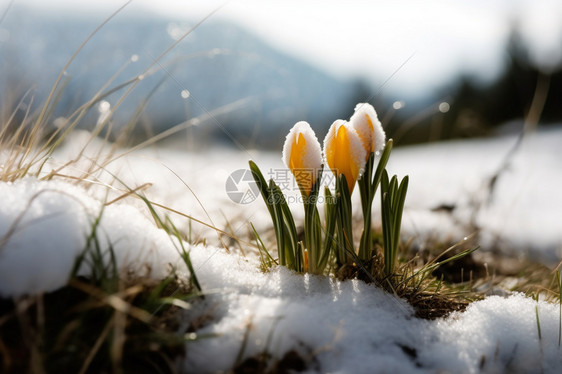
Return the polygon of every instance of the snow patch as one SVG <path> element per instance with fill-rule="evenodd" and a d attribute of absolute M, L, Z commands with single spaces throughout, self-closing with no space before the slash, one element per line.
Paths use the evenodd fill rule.
<path fill-rule="evenodd" d="M 357 281 L 340 282 L 332 278 L 295 274 L 280 266 L 265 274 L 258 271 L 256 260 L 225 253 L 216 246 L 189 246 L 196 273 L 207 295 L 205 301 L 186 313 L 186 319 L 207 313 L 213 318 L 196 332 L 212 336 L 187 342 L 186 372 L 211 372 L 230 370 L 243 346 L 244 335 L 249 332 L 242 359 L 268 351 L 275 360 L 294 349 L 311 364 L 307 372 L 364 373 L 402 372 L 407 373 L 448 372 L 532 372 L 559 373 L 562 367 L 562 354 L 558 345 L 559 307 L 518 294 L 505 298 L 494 296 L 471 304 L 466 311 L 433 321 L 417 320 L 411 307 L 403 301 L 370 285 Z M 94 221 L 103 209 L 103 194 L 60 181 L 43 181 L 27 178 L 13 183 L 0 183 L 0 295 L 5 297 L 52 290 L 64 285 L 77 255 L 83 250 Z M 404 217 L 404 233 L 451 233 L 454 226 L 463 237 L 462 227 L 445 222 L 448 215 L 452 222 L 465 220 L 472 198 L 481 197 L 487 180 L 497 169 L 515 138 L 503 138 L 395 149 L 388 166 L 392 173 L 409 174 L 411 179 Z M 498 180 L 493 198 L 475 219 L 485 233 L 514 239 L 513 251 L 517 251 L 531 243 L 553 257 L 561 244 L 560 195 L 556 189 L 562 182 L 558 152 L 562 131 L 550 131 L 526 139 L 510 166 Z M 240 216 L 266 226 L 267 210 L 261 201 L 243 206 L 232 203 L 221 193 L 227 173 L 246 165 L 248 154 L 211 152 L 187 157 L 185 152 L 169 150 L 147 150 L 120 161 L 114 168 L 123 170 L 123 180 L 132 186 L 154 182 L 147 195 L 182 211 L 192 210 L 194 199 L 175 176 L 161 167 L 164 162 L 189 182 L 212 216 L 223 210 L 228 217 Z M 170 265 L 182 267 L 174 243 L 131 198 L 104 207 L 99 229 L 99 239 L 104 247 L 113 246 L 120 266 L 130 266 L 140 271 L 149 268 L 152 276 L 166 275 Z M 278 154 L 260 157 L 260 162 L 275 167 L 280 163 Z M 446 203 L 454 207 L 451 213 L 436 212 L 433 208 Z M 538 337 L 536 313 L 538 309 L 542 338 Z"/>
<path fill-rule="evenodd" d="M 267 273 L 258 272 L 254 263 L 213 248 L 195 247 L 192 252 L 192 258 L 204 290 L 222 290 L 208 295 L 203 308 L 188 313 L 188 318 L 196 318 L 197 314 L 212 315 L 212 322 L 199 330 L 198 334 L 215 336 L 189 342 L 184 369 L 189 372 L 214 372 L 230 370 L 237 361 L 238 355 L 242 350 L 242 360 L 268 352 L 273 362 L 280 360 L 288 351 L 295 351 L 311 363 L 307 372 L 363 373 L 492 372 L 534 372 L 555 373 L 562 368 L 562 357 L 558 342 L 559 309 L 557 305 L 535 301 L 521 294 L 515 294 L 506 298 L 494 296 L 472 303 L 464 313 L 455 313 L 447 318 L 430 321 L 415 318 L 412 308 L 404 301 L 375 287 L 356 280 L 341 282 L 332 278 L 297 274 L 282 267 L 278 267 Z M 539 340 L 535 313 L 538 306 L 543 340 Z"/>
<path fill-rule="evenodd" d="M 115 204 L 104 207 L 102 202 L 93 198 L 83 189 L 74 185 L 59 181 L 40 181 L 34 178 L 27 178 L 11 183 L 0 183 L 0 195 L 3 199 L 0 209 L 0 296 L 19 296 L 25 294 L 52 291 L 66 284 L 76 258 L 85 250 L 87 237 L 91 234 L 96 219 L 102 214 L 97 235 L 103 252 L 111 247 L 116 256 L 118 266 L 158 278 L 165 276 L 170 271 L 170 265 L 182 267 L 173 241 L 163 231 L 158 229 L 137 208 L 124 204 Z M 80 273 L 86 275 L 89 269 L 82 267 Z"/>

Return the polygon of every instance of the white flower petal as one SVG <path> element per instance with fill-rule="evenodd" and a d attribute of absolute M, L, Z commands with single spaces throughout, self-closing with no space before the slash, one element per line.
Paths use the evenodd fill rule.
<path fill-rule="evenodd" d="M 320 144 L 313 130 L 306 121 L 300 121 L 295 124 L 286 137 L 286 138 L 283 148 L 283 160 L 286 166 L 290 169 L 290 163 L 289 159 L 291 155 L 292 146 L 299 140 L 299 134 L 302 134 L 306 142 L 307 146 L 305 150 L 305 154 L 303 156 L 303 165 L 305 165 L 307 169 L 319 170 L 322 165 L 322 156 Z"/>
<path fill-rule="evenodd" d="M 350 122 L 362 139 L 366 139 L 372 152 L 376 152 L 380 151 L 384 148 L 386 141 L 386 135 L 379 120 L 376 112 L 372 105 L 368 103 L 360 103 L 355 106 L 355 111 L 350 120 Z M 373 128 L 369 127 L 369 120 L 371 121 Z"/>

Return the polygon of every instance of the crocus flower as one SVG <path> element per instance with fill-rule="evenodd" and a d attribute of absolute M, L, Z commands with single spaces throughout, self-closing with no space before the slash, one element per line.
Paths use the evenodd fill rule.
<path fill-rule="evenodd" d="M 366 156 L 366 151 L 359 136 L 351 124 L 343 120 L 337 120 L 332 124 L 324 141 L 324 154 L 327 163 L 336 176 L 340 174 L 345 175 L 350 193 L 352 192 L 356 181 L 362 171 L 365 164 Z"/>
<path fill-rule="evenodd" d="M 312 189 L 316 182 L 322 167 L 322 163 L 321 146 L 314 132 L 308 123 L 304 121 L 300 121 L 293 126 L 286 138 L 283 149 L 283 159 L 285 164 L 291 171 L 295 177 L 301 191 L 308 197 Z"/>
<path fill-rule="evenodd" d="M 359 136 L 366 152 L 366 160 L 368 159 L 371 153 L 380 151 L 385 147 L 386 136 L 375 110 L 369 103 L 360 103 L 356 105 L 354 113 L 350 119 L 351 124 Z"/>

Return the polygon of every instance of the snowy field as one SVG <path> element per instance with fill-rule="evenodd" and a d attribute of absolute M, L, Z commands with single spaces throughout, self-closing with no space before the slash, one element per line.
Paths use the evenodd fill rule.
<path fill-rule="evenodd" d="M 465 312 L 432 321 L 416 319 L 413 310 L 405 301 L 356 280 L 342 282 L 326 277 L 295 274 L 279 266 L 268 273 L 260 273 L 255 251 L 249 246 L 226 254 L 214 230 L 192 221 L 190 229 L 195 241 L 207 243 L 189 246 L 198 279 L 209 296 L 185 315 L 186 321 L 212 311 L 212 319 L 196 333 L 216 336 L 188 342 L 185 372 L 217 372 L 231 369 L 243 347 L 243 358 L 267 352 L 276 360 L 294 352 L 311 364 L 307 372 L 355 373 L 416 372 L 559 373 L 562 369 L 562 349 L 559 344 L 560 306 L 514 294 L 505 297 L 493 296 L 471 304 Z M 176 149 L 152 148 L 133 152 L 111 163 L 97 179 L 92 179 L 88 189 L 71 184 L 69 177 L 56 177 L 46 182 L 29 177 L 12 183 L 0 183 L 0 296 L 9 297 L 54 290 L 65 284 L 76 256 L 83 250 L 95 219 L 101 215 L 98 237 L 104 248 L 113 247 L 120 265 L 161 278 L 174 266 L 184 273 L 175 242 L 154 224 L 144 203 L 129 196 L 114 202 L 125 191 L 105 187 L 108 182 L 119 189 L 113 175 L 130 188 L 140 187 L 148 199 L 222 229 L 247 239 L 250 221 L 262 232 L 268 229 L 270 220 L 261 197 L 246 205 L 233 202 L 225 192 L 226 180 L 233 171 L 246 168 L 250 157 L 267 173 L 282 169 L 281 152 L 262 153 L 252 150 L 212 149 L 198 154 Z M 388 168 L 391 173 L 411 176 L 404 217 L 403 238 L 425 243 L 425 238 L 437 237 L 456 242 L 478 230 L 478 239 L 483 251 L 499 247 L 503 251 L 536 259 L 554 267 L 562 257 L 562 166 L 559 155 L 562 129 L 530 133 L 498 178 L 491 198 L 487 187 L 492 176 L 500 169 L 516 137 L 463 141 L 394 149 Z M 57 151 L 44 169 L 44 174 L 74 158 L 88 134 L 77 132 Z M 190 220 L 180 215 L 168 212 L 180 229 L 188 231 Z M 64 175 L 80 175 L 86 161 L 61 170 Z M 91 144 L 87 154 L 96 155 L 98 144 Z M 540 318 L 541 339 L 537 329 L 537 312 Z M 299 221 L 298 205 L 292 207 Z"/>

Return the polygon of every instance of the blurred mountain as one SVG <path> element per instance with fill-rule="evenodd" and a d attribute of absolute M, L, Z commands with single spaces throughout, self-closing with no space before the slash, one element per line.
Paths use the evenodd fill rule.
<path fill-rule="evenodd" d="M 146 15 L 133 17 L 117 17 L 108 23 L 87 43 L 64 73 L 64 87 L 51 118 L 66 117 L 99 92 L 106 92 L 144 73 L 143 79 L 136 82 L 134 89 L 126 96 L 113 116 L 115 132 L 131 121 L 137 124 L 135 137 L 149 136 L 193 117 L 204 115 L 235 102 L 239 105 L 202 123 L 196 131 L 205 139 L 235 138 L 242 143 L 254 142 L 263 146 L 279 144 L 290 127 L 299 120 L 306 120 L 322 133 L 337 118 L 348 118 L 352 110 L 356 83 L 339 80 L 312 66 L 272 48 L 258 37 L 232 24 L 209 20 L 197 28 L 161 59 L 156 58 L 196 24 L 190 21 L 175 22 Z M 70 18 L 62 14 L 40 14 L 26 9 L 12 9 L 0 25 L 0 99 L 6 113 L 32 87 L 33 107 L 37 108 L 45 100 L 57 77 L 67 61 L 100 23 L 99 19 Z M 105 109 L 115 107 L 132 85 L 127 85 L 106 97 Z M 95 125 L 100 115 L 97 107 L 89 111 L 81 126 L 89 128 Z M 32 103 L 28 96 L 25 103 Z"/>
<path fill-rule="evenodd" d="M 373 87 L 359 77 L 348 81 L 340 80 L 305 62 L 273 48 L 259 37 L 236 25 L 209 19 L 190 33 L 196 20 L 170 20 L 146 14 L 124 15 L 120 14 L 105 25 L 91 38 L 65 71 L 56 105 L 48 122 L 54 128 L 55 118 L 69 116 L 99 92 L 112 92 L 103 98 L 101 109 L 117 108 L 112 118 L 113 135 L 135 125 L 129 137 L 132 142 L 137 142 L 192 118 L 203 116 L 208 118 L 189 130 L 187 139 L 192 139 L 191 146 L 204 147 L 213 141 L 265 148 L 280 147 L 289 128 L 297 121 L 308 120 L 321 138 L 335 118 L 349 118 L 356 103 L 369 100 L 375 105 L 389 137 L 393 137 L 398 144 L 415 143 L 463 137 L 488 136 L 509 131 L 521 131 L 523 119 L 530 113 L 534 101 L 536 114 L 540 112 L 540 123 L 562 124 L 562 62 L 554 62 L 548 71 L 533 62 L 515 24 L 504 51 L 504 67 L 497 77 L 484 83 L 472 76 L 460 75 L 436 92 L 428 91 L 426 97 L 404 102 L 397 94 L 393 99 L 380 87 Z M 45 101 L 57 77 L 67 62 L 87 38 L 105 20 L 99 16 L 54 13 L 43 14 L 32 10 L 13 7 L 0 24 L 0 119 L 7 119 L 23 99 L 15 118 L 25 116 L 29 108 L 31 113 Z M 81 120 L 80 127 L 92 129 L 103 115 L 95 105 Z M 186 34 L 180 42 L 160 59 L 165 51 Z M 173 136 L 183 147 L 186 137 Z"/>

